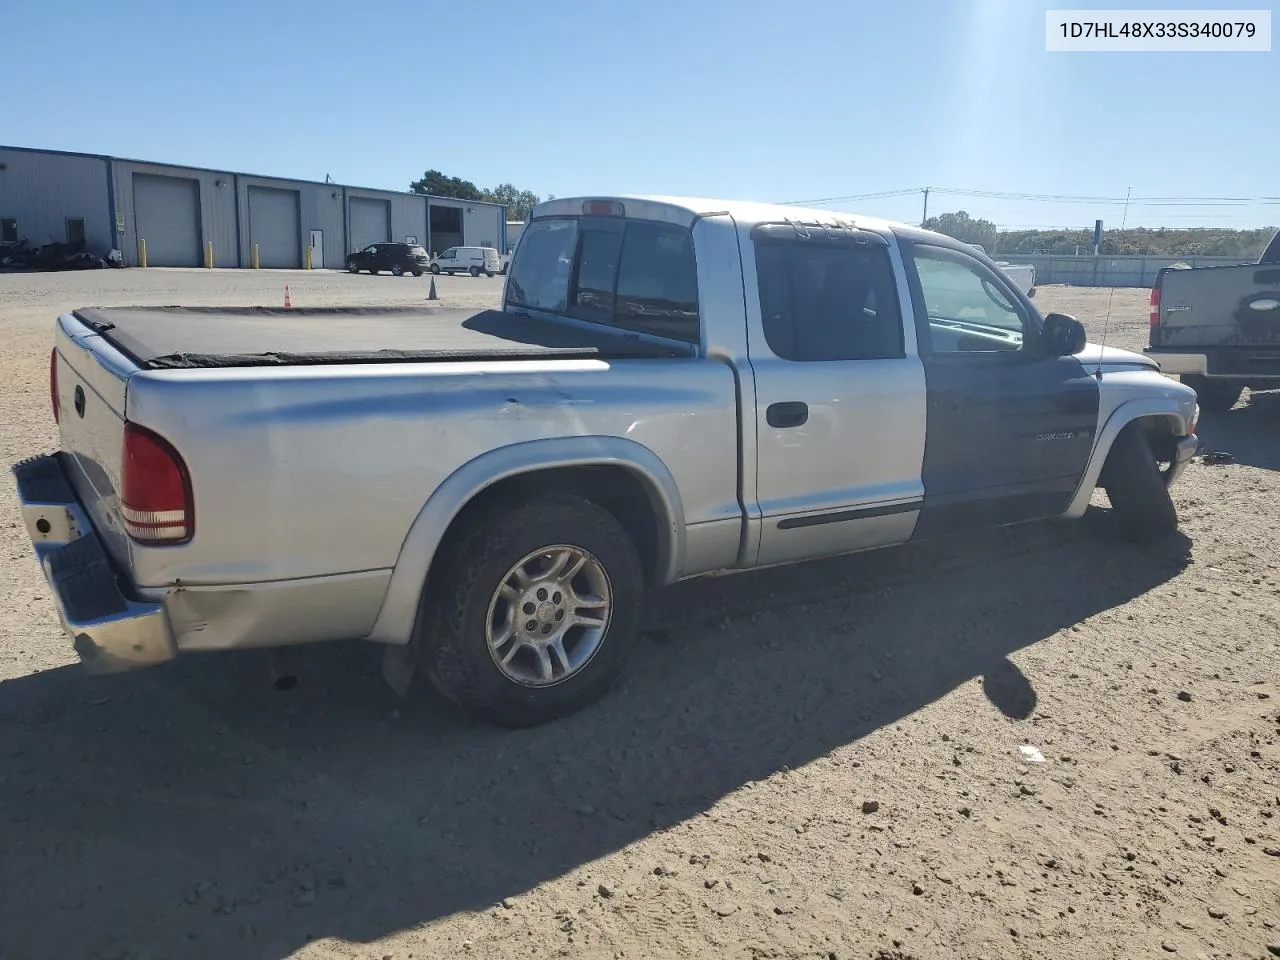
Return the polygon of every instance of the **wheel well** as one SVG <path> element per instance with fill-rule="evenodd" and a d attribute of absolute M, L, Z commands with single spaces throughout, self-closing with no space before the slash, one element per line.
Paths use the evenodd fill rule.
<path fill-rule="evenodd" d="M 1170 462 L 1175 458 L 1180 425 L 1177 418 L 1164 415 L 1152 415 L 1139 418 L 1139 422 L 1146 433 L 1157 461 Z"/>
<path fill-rule="evenodd" d="M 497 503 L 529 499 L 544 491 L 571 492 L 600 505 L 614 515 L 626 530 L 639 554 L 647 585 L 657 586 L 666 559 L 667 543 L 665 536 L 667 525 L 645 484 L 636 473 L 624 467 L 612 465 L 592 465 L 543 469 L 506 478 L 491 485 L 474 496 L 454 517 L 441 540 L 442 544 L 466 525 L 474 514 Z"/>

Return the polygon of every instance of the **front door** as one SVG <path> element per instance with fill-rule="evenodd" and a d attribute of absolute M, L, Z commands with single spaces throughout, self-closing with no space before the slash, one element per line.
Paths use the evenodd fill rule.
<path fill-rule="evenodd" d="M 923 370 L 914 349 L 914 329 L 904 328 L 902 302 L 907 299 L 905 286 L 899 287 L 887 241 L 877 234 L 860 231 L 828 231 L 770 224 L 753 230 L 761 316 L 750 332 L 750 356 L 756 391 L 756 497 L 761 518 L 758 564 L 767 564 L 837 554 L 909 540 L 921 505 L 920 465 L 924 447 L 925 401 Z"/>
<path fill-rule="evenodd" d="M 311 262 L 314 269 L 323 269 L 325 262 L 324 257 L 323 230 L 310 230 L 310 245 L 312 249 L 312 258 Z"/>
<path fill-rule="evenodd" d="M 922 472 L 924 503 L 915 538 L 1052 516 L 1065 511 L 1087 465 L 1097 428 L 1099 384 L 1076 357 L 1045 357 L 1038 352 L 1039 318 L 1015 292 L 1009 279 L 962 249 L 904 241 L 902 247 L 912 293 L 919 348 L 927 387 L 927 430 Z"/>

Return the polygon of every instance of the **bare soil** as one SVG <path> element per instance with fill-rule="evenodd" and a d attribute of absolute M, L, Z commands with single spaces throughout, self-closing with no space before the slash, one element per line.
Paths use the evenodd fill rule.
<path fill-rule="evenodd" d="M 212 654 L 125 676 L 89 678 L 78 670 L 18 521 L 12 483 L 0 484 L 0 958 L 402 958 L 503 957 L 960 958 L 1263 957 L 1280 950 L 1280 397 L 1263 394 L 1201 424 L 1206 447 L 1232 453 L 1233 465 L 1193 464 L 1175 490 L 1183 532 L 1161 546 L 1133 547 L 1112 537 L 1104 495 L 1081 523 L 1028 525 L 980 537 L 683 585 L 655 599 L 644 645 L 624 683 L 598 707 L 551 726 L 512 734 L 470 724 L 419 689 L 402 702 L 381 685 L 375 650 L 358 643 L 298 649 L 272 673 L 266 654 Z M 54 447 L 47 394 L 48 350 L 56 312 L 88 304 L 279 304 L 288 281 L 294 303 L 403 303 L 425 298 L 428 281 L 338 274 L 158 270 L 0 276 L 0 453 L 5 464 Z M 1045 288 L 1037 294 L 1042 309 L 1073 313 L 1112 345 L 1140 348 L 1145 339 L 1146 291 Z M 437 279 L 444 304 L 493 304 L 502 280 Z M 287 691 L 270 682 L 282 671 L 298 679 Z"/>

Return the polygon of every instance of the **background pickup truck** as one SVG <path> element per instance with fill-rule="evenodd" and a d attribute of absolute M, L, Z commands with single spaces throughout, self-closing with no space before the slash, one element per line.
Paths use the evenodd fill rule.
<path fill-rule="evenodd" d="M 1138 354 L 1089 346 L 1074 318 L 1041 314 L 988 258 L 945 236 L 862 217 L 741 202 L 622 197 L 553 200 L 538 206 L 514 256 L 501 310 L 80 309 L 59 318 L 49 373 L 62 450 L 15 465 L 24 518 L 65 626 L 86 666 L 103 672 L 160 663 L 181 653 L 359 637 L 385 645 L 384 673 L 402 691 L 416 670 L 465 710 L 503 725 L 532 725 L 585 706 L 607 690 L 634 644 L 645 594 L 680 579 L 859 551 L 990 526 L 1084 514 L 1095 486 L 1105 486 L 1120 528 L 1135 537 L 1164 537 L 1178 524 L 1168 489 L 1196 448 L 1196 395 Z"/>
<path fill-rule="evenodd" d="M 1280 388 L 1280 232 L 1276 233 L 1258 263 L 1194 268 L 1180 267 L 1160 269 L 1151 293 L 1149 347 L 1143 352 L 1158 361 L 1164 373 L 1176 375 L 1195 390 L 1204 409 L 1222 413 L 1234 407 L 1245 387 L 1258 390 Z"/>

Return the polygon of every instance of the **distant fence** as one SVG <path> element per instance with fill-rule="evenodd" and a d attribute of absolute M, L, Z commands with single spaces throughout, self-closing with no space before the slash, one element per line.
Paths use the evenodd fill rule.
<path fill-rule="evenodd" d="M 1018 264 L 1031 264 L 1035 267 L 1037 285 L 1048 284 L 1066 284 L 1079 286 L 1126 287 L 1149 287 L 1153 285 L 1158 269 L 1177 263 L 1183 263 L 1193 267 L 1216 265 L 1228 265 L 1254 262 L 1257 258 L 1210 256 L 1170 257 L 1166 256 L 1090 256 L 1028 255 L 997 253 L 992 258 Z"/>

